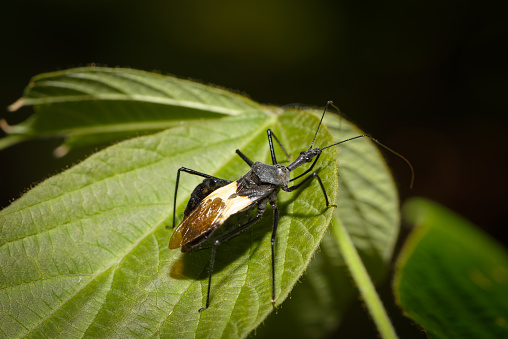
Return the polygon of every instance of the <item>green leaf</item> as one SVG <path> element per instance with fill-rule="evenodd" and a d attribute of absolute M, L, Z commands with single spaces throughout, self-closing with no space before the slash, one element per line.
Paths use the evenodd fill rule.
<path fill-rule="evenodd" d="M 107 148 L 68 170 L 41 183 L 0 213 L 0 334 L 10 338 L 27 336 L 96 337 L 142 337 L 153 336 L 176 337 L 244 337 L 259 325 L 271 311 L 270 240 L 272 223 L 271 210 L 259 224 L 219 248 L 212 283 L 210 309 L 198 313 L 206 298 L 207 275 L 210 253 L 206 250 L 185 254 L 167 248 L 172 231 L 165 228 L 172 215 L 172 200 L 177 168 L 184 166 L 232 180 L 246 173 L 249 167 L 233 152 L 237 147 L 254 160 L 269 161 L 266 128 L 272 128 L 293 156 L 308 148 L 318 122 L 314 115 L 292 111 L 278 116 L 258 113 L 233 116 L 205 122 L 193 121 L 157 134 L 128 140 Z M 333 208 L 326 208 L 318 182 L 314 180 L 310 185 L 291 194 L 281 192 L 278 202 L 281 216 L 276 245 L 276 304 L 282 303 L 306 267 L 319 244 L 333 213 Z M 336 151 L 332 148 L 323 153 L 316 167 L 333 203 L 336 195 Z M 176 208 L 180 217 L 191 191 L 201 179 L 183 174 Z M 317 139 L 317 147 L 332 144 L 332 138 L 323 127 Z M 294 175 L 302 173 L 303 169 L 299 168 Z"/>
<path fill-rule="evenodd" d="M 390 171 L 377 145 L 367 138 L 362 138 L 338 145 L 338 170 L 337 174 L 339 180 L 338 207 L 334 215 L 335 221 L 345 227 L 372 279 L 377 282 L 382 280 L 385 276 L 391 259 L 400 229 L 400 218 L 398 192 Z M 347 121 L 331 115 L 325 118 L 325 122 L 335 140 L 340 141 L 364 134 L 361 130 Z M 395 161 L 402 161 L 396 157 Z M 404 185 L 409 185 L 409 183 L 400 183 Z"/>
<path fill-rule="evenodd" d="M 271 286 L 269 240 L 272 221 L 269 210 L 263 221 L 249 231 L 220 247 L 212 284 L 211 309 L 198 314 L 206 296 L 209 250 L 184 255 L 167 249 L 170 233 L 164 227 L 172 217 L 172 200 L 177 167 L 184 166 L 232 180 L 246 173 L 248 167 L 233 152 L 238 147 L 252 159 L 269 162 L 266 129 L 272 127 L 294 158 L 301 151 L 309 148 L 318 119 L 305 113 L 291 111 L 275 116 L 267 108 L 235 94 L 182 80 L 127 69 L 81 68 L 37 76 L 28 88 L 22 103 L 34 105 L 36 114 L 21 125 L 9 126 L 0 121 L 12 134 L 0 140 L 0 148 L 30 138 L 45 136 L 66 136 L 66 147 L 103 143 L 169 128 L 166 132 L 120 144 L 97 154 L 75 167 L 41 184 L 0 213 L 0 259 L 7 264 L 0 268 L 0 330 L 8 337 L 36 335 L 75 337 L 90 336 L 146 336 L 150 335 L 197 336 L 201 335 L 243 337 L 255 328 L 270 312 Z M 368 140 L 356 140 L 339 146 L 339 205 L 333 218 L 346 226 L 372 276 L 379 280 L 384 274 L 398 231 L 398 200 L 390 174 L 376 147 Z M 296 337 L 323 336 L 337 326 L 349 300 L 355 295 L 333 237 L 328 237 L 315 261 L 293 293 L 293 299 L 271 317 L 266 328 L 286 329 L 285 334 Z M 325 209 L 320 186 L 314 181 L 311 186 L 291 194 L 280 192 L 279 207 L 282 216 L 277 237 L 277 304 L 283 301 L 307 265 L 325 230 L 332 212 Z M 336 182 L 334 149 L 325 150 L 316 167 L 331 198 L 335 196 Z M 344 120 L 330 114 L 324 120 L 336 141 L 363 133 Z M 180 216 L 191 191 L 200 180 L 183 173 L 177 208 Z M 317 147 L 333 143 L 324 127 L 318 136 Z M 285 159 L 276 145 L 279 160 Z"/>
<path fill-rule="evenodd" d="M 346 228 L 370 275 L 376 283 L 385 276 L 399 231 L 400 218 L 397 191 L 389 170 L 377 146 L 366 138 L 345 143 L 338 146 L 338 166 L 339 191 L 336 210 L 333 219 L 336 225 L 342 224 Z M 265 325 L 256 330 L 257 336 L 264 337 L 318 338 L 325 337 L 339 326 L 350 302 L 359 295 L 351 279 L 351 275 L 346 267 L 335 238 L 331 234 L 325 237 L 318 251 L 302 279 L 302 283 L 297 285 L 291 295 L 291 300 L 286 301 L 277 314 L 269 317 Z M 325 124 L 336 141 L 344 140 L 364 133 L 347 121 L 332 114 L 325 116 Z M 323 112 L 313 111 L 316 115 Z"/>
<path fill-rule="evenodd" d="M 264 323 L 256 331 L 256 338 L 275 338 L 279 337 L 300 338 L 327 338 L 339 326 L 352 299 L 354 299 L 357 293 L 348 274 L 337 245 L 335 238 L 328 231 L 323 238 L 319 248 L 301 279 L 301 283 L 296 284 L 288 299 L 281 305 L 276 314 L 271 314 Z"/>
<path fill-rule="evenodd" d="M 4 120 L 0 125 L 9 135 L 0 140 L 0 149 L 24 140 L 45 137 L 66 137 L 66 145 L 58 150 L 59 155 L 63 155 L 69 149 L 80 146 L 102 144 L 144 134 L 156 132 L 178 124 L 183 120 L 192 119 L 210 119 L 262 110 L 260 105 L 242 96 L 217 88 L 202 85 L 198 83 L 136 70 L 117 68 L 85 67 L 38 75 L 32 79 L 25 91 L 23 98 L 9 107 L 12 112 L 23 106 L 33 105 L 36 113 L 23 123 L 10 127 Z"/>
<path fill-rule="evenodd" d="M 508 253 L 502 246 L 467 221 L 441 206 L 424 199 L 413 199 L 404 206 L 404 216 L 417 227 L 405 244 L 397 265 L 394 287 L 398 301 L 408 316 L 423 326 L 430 337 L 449 338 L 507 338 L 508 332 Z"/>

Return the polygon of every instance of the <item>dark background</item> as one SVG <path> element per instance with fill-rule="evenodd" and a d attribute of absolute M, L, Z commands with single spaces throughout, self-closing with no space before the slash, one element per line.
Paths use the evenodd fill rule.
<path fill-rule="evenodd" d="M 404 163 L 391 155 L 387 155 L 401 190 L 401 201 L 410 196 L 423 196 L 439 202 L 461 214 L 505 244 L 506 211 L 508 182 L 505 177 L 507 167 L 508 53 L 508 1 L 361 1 L 294 0 L 220 1 L 51 1 L 29 0 L 4 3 L 1 23 L 2 35 L 0 104 L 5 107 L 19 98 L 32 76 L 41 73 L 91 64 L 128 67 L 174 75 L 218 85 L 248 94 L 255 101 L 277 105 L 299 103 L 322 107 L 330 98 L 339 106 L 345 116 L 356 123 L 364 130 L 410 159 L 417 171 L 414 190 L 408 191 L 409 172 Z M 54 160 L 51 153 L 58 141 L 44 140 L 25 143 L 0 152 L 0 207 L 4 207 L 32 185 L 76 162 L 85 155 L 76 151 L 63 159 Z M 29 107 L 13 114 L 0 109 L 0 117 L 13 124 L 26 118 L 32 111 Z"/>

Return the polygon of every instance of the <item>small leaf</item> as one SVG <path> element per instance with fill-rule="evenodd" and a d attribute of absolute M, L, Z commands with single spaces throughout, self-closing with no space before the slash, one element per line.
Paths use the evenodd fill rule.
<path fill-rule="evenodd" d="M 423 326 L 429 336 L 443 338 L 504 338 L 508 337 L 508 259 L 508 252 L 495 241 L 467 221 L 441 206 L 424 199 L 413 199 L 404 206 L 404 216 L 418 227 L 407 240 L 397 265 L 394 287 L 398 301 L 408 316 Z"/>
<path fill-rule="evenodd" d="M 186 119 L 211 119 L 261 110 L 260 105 L 244 97 L 221 89 L 171 77 L 130 69 L 115 68 L 85 67 L 38 75 L 32 79 L 22 98 L 10 107 L 11 112 L 23 106 L 33 105 L 36 113 L 23 123 L 10 127 L 4 120 L 0 126 L 10 135 L 0 141 L 0 149 L 11 145 L 20 141 L 44 137 L 66 137 L 65 149 L 87 145 L 102 144 L 144 134 L 156 132 L 175 125 Z"/>
<path fill-rule="evenodd" d="M 400 222 L 399 202 L 397 189 L 390 171 L 377 145 L 367 138 L 362 138 L 338 145 L 338 176 L 339 180 L 338 207 L 334 216 L 337 222 L 345 226 L 371 277 L 376 282 L 381 281 L 385 276 L 399 232 Z M 355 126 L 343 119 L 330 115 L 325 120 L 326 125 L 336 141 L 345 140 L 360 135 L 365 134 Z M 396 149 L 398 145 L 389 145 Z"/>

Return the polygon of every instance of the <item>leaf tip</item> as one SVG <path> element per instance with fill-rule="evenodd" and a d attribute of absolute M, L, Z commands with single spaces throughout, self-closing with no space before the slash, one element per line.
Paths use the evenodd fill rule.
<path fill-rule="evenodd" d="M 66 145 L 60 145 L 59 147 L 55 148 L 53 152 L 53 156 L 57 158 L 60 158 L 68 154 L 69 150 L 70 150 L 68 146 Z"/>
<path fill-rule="evenodd" d="M 17 111 L 19 109 L 25 105 L 25 99 L 22 97 L 18 99 L 13 103 L 7 107 L 8 111 L 11 112 Z"/>
<path fill-rule="evenodd" d="M 7 122 L 5 119 L 0 119 L 0 129 L 3 131 L 7 134 L 11 131 L 11 127 Z"/>

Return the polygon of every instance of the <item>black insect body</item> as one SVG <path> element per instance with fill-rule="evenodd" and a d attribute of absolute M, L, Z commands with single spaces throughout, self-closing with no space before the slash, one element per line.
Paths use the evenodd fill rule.
<path fill-rule="evenodd" d="M 262 182 L 254 172 L 260 166 L 269 166 L 259 163 L 255 163 L 252 169 L 244 176 L 233 182 L 216 178 L 206 178 L 194 190 L 184 213 L 184 219 L 171 238 L 169 248 L 175 248 L 182 247 L 182 252 L 189 252 L 208 239 L 217 228 L 223 224 L 231 216 L 236 213 L 245 211 L 258 205 L 258 212 L 259 218 L 263 214 L 267 203 L 275 200 L 279 190 L 276 185 Z M 244 229 L 242 227 L 230 235 L 235 234 Z M 185 168 L 180 168 L 179 171 L 190 172 Z"/>
<path fill-rule="evenodd" d="M 209 307 L 211 281 L 215 259 L 216 249 L 220 244 L 257 222 L 263 216 L 267 204 L 271 205 L 274 215 L 274 220 L 271 237 L 272 303 L 275 308 L 275 264 L 274 247 L 279 217 L 276 199 L 280 190 L 291 192 L 316 177 L 321 187 L 327 207 L 337 207 L 330 204 L 321 179 L 316 172 L 310 174 L 322 151 L 330 147 L 358 138 L 367 137 L 377 142 L 378 141 L 366 135 L 361 135 L 321 148 L 312 148 L 330 100 L 326 106 L 309 149 L 300 153 L 296 160 L 287 166 L 278 164 L 275 155 L 272 137 L 276 140 L 289 160 L 286 150 L 270 129 L 267 130 L 269 144 L 272 161 L 272 165 L 252 161 L 237 149 L 236 153 L 252 168 L 248 173 L 235 181 L 230 181 L 214 177 L 207 174 L 183 167 L 178 170 L 175 191 L 174 201 L 173 226 L 175 225 L 175 218 L 176 198 L 181 171 L 206 178 L 194 189 L 184 213 L 184 219 L 172 235 L 169 245 L 170 250 L 181 247 L 181 252 L 187 252 L 197 248 L 213 234 L 232 215 L 257 207 L 256 216 L 246 223 L 219 237 L 213 241 L 210 263 L 206 305 L 198 310 L 201 311 Z M 290 172 L 304 164 L 313 162 L 305 172 L 290 180 Z M 289 183 L 306 175 L 308 175 L 299 183 L 289 187 Z"/>

